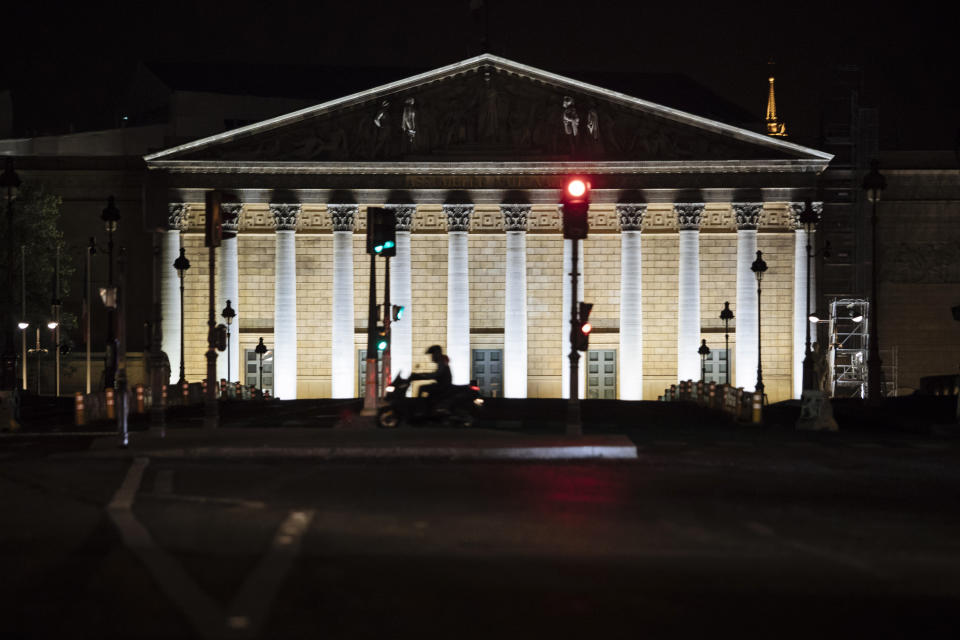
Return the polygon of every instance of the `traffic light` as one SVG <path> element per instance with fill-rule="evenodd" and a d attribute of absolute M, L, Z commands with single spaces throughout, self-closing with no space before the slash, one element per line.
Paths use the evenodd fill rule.
<path fill-rule="evenodd" d="M 402 319 L 405 307 L 401 305 L 392 305 L 392 321 L 399 321 Z"/>
<path fill-rule="evenodd" d="M 592 330 L 592 326 L 589 321 L 589 317 L 592 310 L 593 303 L 580 302 L 578 312 L 578 321 L 579 325 L 574 335 L 574 346 L 579 351 L 587 351 L 589 343 L 589 335 Z"/>
<path fill-rule="evenodd" d="M 371 253 L 385 257 L 394 257 L 396 253 L 396 220 L 393 212 L 384 208 L 370 206 L 367 210 L 368 219 L 367 234 L 367 254 Z"/>
<path fill-rule="evenodd" d="M 563 232 L 564 238 L 573 239 L 582 239 L 587 237 L 588 229 L 588 215 L 591 183 L 583 177 L 570 177 L 565 182 L 561 200 L 563 220 Z"/>
<path fill-rule="evenodd" d="M 385 328 L 382 326 L 378 326 L 377 330 L 376 347 L 378 352 L 382 352 L 386 350 L 389 344 L 389 340 Z"/>

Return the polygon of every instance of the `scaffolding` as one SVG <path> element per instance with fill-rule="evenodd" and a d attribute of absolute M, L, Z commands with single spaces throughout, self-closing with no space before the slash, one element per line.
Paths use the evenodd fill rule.
<path fill-rule="evenodd" d="M 833 298 L 830 304 L 829 326 L 830 344 L 828 363 L 832 396 L 836 398 L 866 398 L 868 386 L 868 356 L 870 343 L 869 324 L 870 304 L 868 300 L 859 298 Z M 892 396 L 897 394 L 898 350 L 894 347 L 880 352 L 881 366 L 881 388 L 884 396 Z"/>

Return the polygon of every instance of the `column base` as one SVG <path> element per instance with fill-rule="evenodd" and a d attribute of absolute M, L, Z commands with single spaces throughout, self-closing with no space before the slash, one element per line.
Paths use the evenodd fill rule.
<path fill-rule="evenodd" d="M 823 392 L 816 390 L 803 390 L 801 398 L 801 412 L 796 424 L 797 430 L 830 431 L 838 431 L 838 425 L 833 416 L 831 401 Z"/>

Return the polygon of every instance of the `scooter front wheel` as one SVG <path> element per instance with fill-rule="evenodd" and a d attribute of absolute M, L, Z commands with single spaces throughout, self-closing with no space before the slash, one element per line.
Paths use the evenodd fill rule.
<path fill-rule="evenodd" d="M 395 428 L 399 426 L 400 422 L 399 414 L 395 408 L 387 406 L 379 409 L 377 416 L 378 425 L 382 428 Z"/>

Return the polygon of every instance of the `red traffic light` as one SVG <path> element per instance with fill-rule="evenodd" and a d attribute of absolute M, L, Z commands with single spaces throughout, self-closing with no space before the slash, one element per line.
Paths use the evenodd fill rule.
<path fill-rule="evenodd" d="M 584 181 L 578 178 L 568 181 L 566 189 L 568 195 L 575 198 L 579 198 L 585 195 L 589 185 Z"/>
<path fill-rule="evenodd" d="M 581 325 L 581 332 L 586 335 L 590 333 L 592 329 L 592 325 L 588 322 L 586 322 Z"/>

